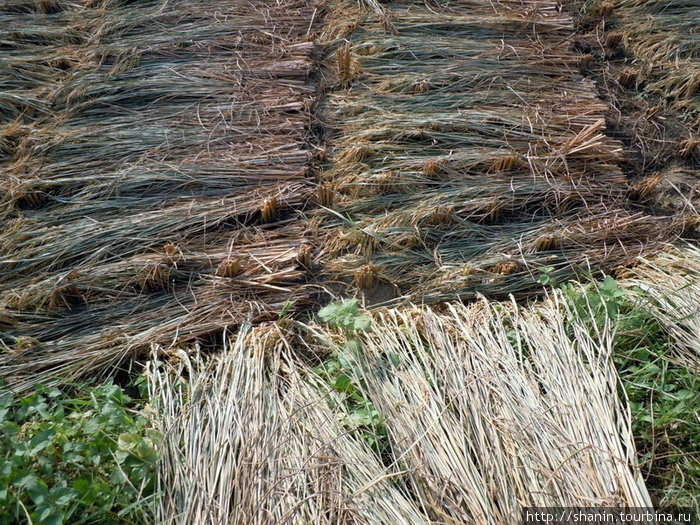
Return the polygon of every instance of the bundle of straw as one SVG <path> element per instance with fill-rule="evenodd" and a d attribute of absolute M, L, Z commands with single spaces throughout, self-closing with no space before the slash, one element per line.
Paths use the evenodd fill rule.
<path fill-rule="evenodd" d="M 7 227 L 0 234 L 0 338 L 5 350 L 0 357 L 0 377 L 27 389 L 42 370 L 75 375 L 123 362 L 126 357 L 148 349 L 151 344 L 176 345 L 207 340 L 250 315 L 269 317 L 291 300 L 302 304 L 311 293 L 304 287 L 312 255 L 311 238 L 299 220 L 313 194 L 309 171 L 308 132 L 316 85 L 311 79 L 314 45 L 309 39 L 316 10 L 304 0 L 227 2 L 214 9 L 205 0 L 125 2 L 115 0 L 38 2 L 13 0 L 0 5 L 0 215 Z"/>
<path fill-rule="evenodd" d="M 234 524 L 270 525 L 275 524 L 381 524 L 420 525 L 430 523 L 406 494 L 397 487 L 378 459 L 356 435 L 349 434 L 338 422 L 341 412 L 330 410 L 327 388 L 318 378 L 304 377 L 288 341 L 277 328 L 264 325 L 253 330 L 245 326 L 220 356 L 207 363 L 180 350 L 178 363 L 159 368 L 151 363 L 149 384 L 154 405 L 154 425 L 164 436 L 158 474 L 162 497 L 156 504 L 155 513 L 159 523 L 203 525 Z"/>
<path fill-rule="evenodd" d="M 388 31 L 384 22 L 345 1 L 326 17 L 327 63 L 336 65 L 336 76 L 321 109 L 324 121 L 336 127 L 330 137 L 332 156 L 322 175 L 322 186 L 334 195 L 331 204 L 316 217 L 326 234 L 321 257 L 330 276 L 339 281 L 360 286 L 371 301 L 375 290 L 391 288 L 394 301 L 441 301 L 458 297 L 532 295 L 541 268 L 554 268 L 560 279 L 590 268 L 611 269 L 681 233 L 672 219 L 635 212 L 627 205 L 628 185 L 619 167 L 623 159 L 621 145 L 604 134 L 606 105 L 597 98 L 595 87 L 578 73 L 578 55 L 570 48 L 571 20 L 556 9 L 556 2 L 539 2 L 526 9 L 517 3 L 481 1 L 452 2 L 437 9 L 429 3 L 415 2 L 383 5 L 383 14 L 393 20 L 395 31 Z"/>
<path fill-rule="evenodd" d="M 395 467 L 406 473 L 403 479 L 425 513 L 440 523 L 484 523 L 505 524 L 518 522 L 523 507 L 595 505 L 647 506 L 650 501 L 637 467 L 628 409 L 617 393 L 621 391 L 611 354 L 612 329 L 608 326 L 594 333 L 554 295 L 551 301 L 533 309 L 483 302 L 468 307 L 455 305 L 436 311 L 428 309 L 393 309 L 381 313 L 358 353 L 334 344 L 330 333 L 315 331 L 323 347 L 329 345 L 354 365 L 345 371 L 385 419 Z"/>
<path fill-rule="evenodd" d="M 663 100 L 669 100 L 691 127 L 697 130 L 700 125 L 700 104 L 698 96 L 700 92 L 700 39 L 697 33 L 698 19 L 698 6 L 696 2 L 685 0 L 615 0 L 613 13 L 615 18 L 613 31 L 623 37 L 621 43 L 641 66 L 639 82 L 646 81 L 645 90 L 658 96 Z"/>
<path fill-rule="evenodd" d="M 692 244 L 679 247 L 669 246 L 665 252 L 647 260 L 640 260 L 638 265 L 626 272 L 624 282 L 631 287 L 630 291 L 658 321 L 663 328 L 671 337 L 675 344 L 671 348 L 670 357 L 678 364 L 700 375 L 700 249 Z"/>
<path fill-rule="evenodd" d="M 154 426 L 164 437 L 158 475 L 162 495 L 153 510 L 163 523 L 427 524 L 470 523 L 510 524 L 518 521 L 525 506 L 650 506 L 650 501 L 638 472 L 628 413 L 611 358 L 612 330 L 608 325 L 593 334 L 574 312 L 566 310 L 558 297 L 533 309 L 484 302 L 437 311 L 426 308 L 390 309 L 379 314 L 358 352 L 331 331 L 316 325 L 299 325 L 291 331 L 274 324 L 243 328 L 223 353 L 206 362 L 198 352 L 169 352 L 169 365 L 152 360 L 149 370 Z M 333 388 L 299 357 L 310 350 L 327 354 L 329 349 L 340 356 L 357 396 L 376 409 L 386 426 L 386 449 L 381 458 L 362 434 L 372 430 L 345 424 L 353 415 L 343 393 Z M 308 334 L 299 340 L 294 331 Z"/>

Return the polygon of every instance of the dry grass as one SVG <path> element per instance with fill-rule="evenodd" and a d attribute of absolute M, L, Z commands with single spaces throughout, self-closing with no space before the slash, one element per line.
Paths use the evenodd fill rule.
<path fill-rule="evenodd" d="M 317 377 L 305 377 L 286 340 L 274 326 L 262 326 L 253 330 L 245 326 L 222 354 L 207 363 L 180 350 L 176 364 L 150 368 L 150 383 L 156 428 L 164 435 L 159 480 L 163 496 L 155 510 L 159 523 L 196 525 L 331 524 L 383 524 L 416 525 L 429 523 L 406 494 L 393 483 L 396 475 L 389 475 L 379 461 L 357 436 L 347 432 L 340 424 L 342 408 L 331 410 L 329 403 L 333 397 Z"/>
<path fill-rule="evenodd" d="M 648 85 L 645 89 L 660 95 L 678 109 L 690 125 L 696 128 L 700 125 L 700 103 L 697 98 L 700 91 L 700 41 L 697 36 L 697 4 L 684 0 L 615 0 L 612 14 L 615 18 L 620 36 L 624 36 L 619 43 L 644 66 L 644 75 Z"/>
<path fill-rule="evenodd" d="M 679 0 L 658 1 L 654 0 L 568 0 L 567 6 L 578 15 L 577 45 L 586 56 L 585 73 L 597 81 L 601 94 L 609 103 L 608 123 L 613 133 L 623 141 L 625 148 L 624 172 L 635 181 L 657 172 L 669 172 L 684 167 L 696 171 L 700 157 L 697 147 L 700 124 L 700 45 L 696 32 L 698 6 L 693 1 Z"/>
<path fill-rule="evenodd" d="M 429 2 L 404 5 L 345 0 L 320 10 L 302 0 L 227 5 L 212 13 L 205 1 L 120 3 L 115 0 L 42 3 L 14 0 L 0 10 L 0 48 L 0 165 L 0 214 L 7 226 L 0 235 L 0 336 L 7 350 L 0 358 L 0 375 L 26 387 L 45 369 L 71 375 L 119 363 L 154 344 L 179 346 L 206 339 L 253 313 L 258 321 L 273 317 L 289 299 L 302 309 L 311 295 L 310 274 L 320 266 L 327 271 L 319 284 L 340 283 L 377 301 L 426 301 L 532 295 L 541 267 L 553 268 L 552 276 L 561 281 L 589 268 L 609 270 L 656 249 L 660 242 L 695 232 L 694 217 L 675 219 L 638 212 L 627 205 L 627 198 L 650 199 L 654 181 L 629 188 L 620 170 L 621 146 L 605 136 L 605 106 L 577 71 L 580 60 L 568 43 L 573 23 L 550 1 L 525 10 L 519 2 L 459 1 L 439 9 Z M 312 119 L 319 88 L 311 79 L 316 32 L 323 47 L 324 103 Z M 331 143 L 309 147 L 316 124 L 331 126 Z M 317 187 L 310 163 L 327 163 Z M 309 225 L 304 214 L 316 202 L 322 205 Z M 684 156 L 694 143 L 679 145 Z"/>
<path fill-rule="evenodd" d="M 313 45 L 308 36 L 315 9 L 301 0 L 229 2 L 212 10 L 208 2 L 55 1 L 49 17 L 44 3 L 14 0 L 0 6 L 0 213 L 7 227 L 0 235 L 0 300 L 2 340 L 10 350 L 30 337 L 38 342 L 22 352 L 4 352 L 0 358 L 0 376 L 24 387 L 44 371 L 72 375 L 118 363 L 153 343 L 178 346 L 220 331 L 250 315 L 272 316 L 287 300 L 305 298 L 305 271 L 296 260 L 309 239 L 298 219 L 314 193 L 308 170 L 310 156 L 307 150 L 310 107 L 317 88 L 310 79 Z M 241 265 L 236 271 L 228 262 L 235 260 Z"/>
<path fill-rule="evenodd" d="M 623 399 L 618 398 L 619 383 L 611 358 L 612 330 L 608 327 L 591 335 L 585 324 L 555 300 L 530 310 L 483 302 L 470 307 L 451 306 L 438 313 L 428 309 L 390 310 L 380 314 L 371 334 L 364 339 L 364 348 L 351 358 L 356 359 L 357 383 L 386 420 L 395 466 L 405 470 L 409 487 L 428 515 L 438 523 L 515 523 L 522 506 L 581 505 L 646 505 L 650 501 L 637 470 L 628 412 Z"/>
<path fill-rule="evenodd" d="M 359 77 L 328 76 L 330 88 L 320 114 L 332 126 L 330 158 L 322 175 L 323 185 L 336 191 L 332 210 L 325 210 L 316 217 L 326 234 L 320 257 L 329 275 L 352 286 L 351 278 L 369 264 L 375 265 L 381 281 L 397 290 L 392 300 L 434 301 L 474 297 L 478 292 L 490 296 L 531 295 L 541 267 L 554 267 L 560 280 L 588 267 L 608 270 L 683 233 L 671 219 L 635 212 L 626 200 L 633 194 L 619 168 L 623 158 L 621 145 L 605 136 L 604 116 L 608 107 L 597 98 L 595 87 L 578 74 L 580 58 L 570 47 L 571 21 L 553 2 L 541 2 L 527 11 L 511 2 L 451 2 L 438 8 L 429 3 L 385 4 L 382 12 L 395 23 L 392 32 L 376 17 L 368 16 L 349 1 L 339 3 L 328 16 L 324 34 L 328 61 L 358 63 Z"/>
<path fill-rule="evenodd" d="M 674 248 L 669 246 L 666 252 L 648 260 L 642 260 L 639 265 L 625 272 L 626 283 L 638 289 L 638 299 L 644 301 L 644 308 L 655 317 L 663 328 L 672 338 L 675 343 L 671 350 L 670 355 L 675 362 L 700 376 L 700 251 L 696 244 Z"/>
<path fill-rule="evenodd" d="M 580 505 L 648 506 L 650 502 L 638 473 L 628 414 L 611 358 L 612 331 L 609 326 L 594 334 L 555 298 L 533 310 L 483 301 L 470 307 L 452 306 L 442 310 L 407 308 L 380 312 L 359 353 L 352 353 L 335 334 L 315 325 L 297 327 L 308 334 L 306 347 L 343 355 L 359 395 L 371 402 L 385 420 L 390 447 L 381 460 L 362 438 L 363 428 L 349 428 L 344 422 L 350 414 L 342 398 L 300 360 L 296 337 L 274 325 L 243 329 L 224 353 L 207 363 L 180 350 L 167 365 L 151 365 L 150 380 L 156 428 L 165 435 L 159 474 L 164 493 L 157 514 L 166 523 L 248 523 L 419 524 L 476 523 L 510 524 L 517 521 L 523 506 Z"/>
<path fill-rule="evenodd" d="M 583 269 L 618 270 L 697 230 L 700 220 L 691 200 L 677 208 L 677 216 L 657 216 L 630 204 L 628 198 L 653 204 L 659 187 L 674 182 L 664 172 L 630 185 L 621 171 L 622 145 L 606 136 L 604 104 L 578 70 L 583 59 L 571 49 L 572 23 L 556 1 L 478 0 L 395 2 L 340 0 L 323 8 L 305 0 L 257 0 L 216 4 L 202 0 L 6 0 L 0 6 L 0 283 L 0 379 L 21 392 L 51 380 L 102 374 L 154 349 L 148 371 L 153 425 L 163 437 L 158 473 L 160 499 L 154 509 L 160 524 L 376 524 L 515 523 L 523 506 L 582 505 L 649 506 L 649 498 L 638 470 L 628 411 L 611 359 L 612 327 L 593 331 L 555 296 L 532 308 L 490 302 L 479 297 L 531 297 L 541 268 L 561 282 Z M 360 352 L 351 355 L 336 332 L 314 325 L 269 321 L 290 308 L 309 309 L 318 290 L 334 281 L 366 296 L 407 303 L 480 298 L 475 304 L 380 310 Z M 680 344 L 675 357 L 686 366 L 697 365 L 697 264 L 680 276 L 674 270 L 686 260 L 671 253 L 632 270 L 648 290 L 653 313 Z M 381 457 L 365 442 L 362 428 L 349 428 L 350 407 L 300 356 L 327 355 L 329 349 L 349 358 L 358 395 L 375 407 L 387 425 L 387 453 Z M 646 27 L 639 34 L 613 32 L 602 45 L 612 48 L 634 40 L 658 63 L 673 59 L 668 40 Z M 693 69 L 687 79 L 678 71 L 653 78 L 677 103 L 692 106 L 697 87 Z M 601 4 L 601 14 L 658 8 L 662 3 L 620 0 Z M 325 99 L 318 112 L 313 39 L 319 31 Z M 695 136 L 678 142 L 679 155 L 690 163 L 698 147 Z M 616 79 L 629 87 L 637 86 L 647 73 L 641 66 Z M 659 11 L 658 20 L 683 29 L 683 15 Z M 314 128 L 328 125 L 329 144 L 315 145 Z M 695 38 L 686 38 L 682 61 L 695 57 Z M 318 185 L 311 165 L 326 162 Z"/>

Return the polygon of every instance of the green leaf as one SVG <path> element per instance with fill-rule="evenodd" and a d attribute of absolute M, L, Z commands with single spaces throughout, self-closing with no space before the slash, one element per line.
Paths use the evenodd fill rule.
<path fill-rule="evenodd" d="M 73 487 L 76 491 L 82 503 L 88 506 L 93 504 L 97 500 L 98 488 L 87 478 L 79 478 L 73 482 Z M 103 495 L 107 491 L 101 491 Z"/>
<path fill-rule="evenodd" d="M 285 319 L 288 315 L 295 303 L 295 301 L 293 300 L 287 300 L 283 306 L 280 312 L 279 317 L 281 319 Z"/>
<path fill-rule="evenodd" d="M 16 469 L 16 464 L 11 459 L 5 460 L 0 463 L 0 475 L 4 477 L 9 477 Z M 14 459 L 20 459 L 15 456 Z M 15 471 L 15 476 L 17 473 Z"/>
<path fill-rule="evenodd" d="M 47 499 L 49 494 L 47 484 L 32 473 L 28 473 L 14 483 L 17 488 L 24 488 L 27 492 L 35 504 L 38 505 Z"/>
<path fill-rule="evenodd" d="M 683 389 L 678 391 L 675 395 L 678 399 L 683 400 L 688 400 L 693 398 L 698 394 L 695 392 L 693 392 L 689 390 Z"/>
<path fill-rule="evenodd" d="M 59 506 L 65 506 L 72 502 L 78 495 L 77 491 L 71 488 L 65 487 L 55 487 L 50 490 L 50 495 L 54 503 Z"/>
<path fill-rule="evenodd" d="M 118 448 L 130 452 L 134 451 L 138 445 L 141 439 L 139 435 L 132 433 L 121 433 L 118 437 Z"/>
<path fill-rule="evenodd" d="M 616 301 L 612 300 L 606 300 L 605 303 L 606 311 L 608 315 L 609 318 L 614 318 L 617 316 L 618 312 L 618 306 Z"/>
<path fill-rule="evenodd" d="M 355 365 L 352 356 L 347 353 L 342 353 L 337 356 L 337 360 L 341 368 L 345 370 L 352 370 Z"/>
<path fill-rule="evenodd" d="M 9 392 L 4 392 L 0 394 L 0 423 L 3 423 L 7 414 L 10 411 L 14 401 L 13 395 Z"/>
<path fill-rule="evenodd" d="M 100 429 L 101 425 L 97 418 L 92 418 L 85 422 L 84 427 L 84 432 L 89 435 L 97 434 Z"/>
<path fill-rule="evenodd" d="M 354 329 L 358 331 L 362 331 L 367 332 L 371 331 L 371 320 L 369 316 L 365 315 L 360 315 L 355 318 L 354 323 Z"/>
<path fill-rule="evenodd" d="M 63 462 L 67 465 L 73 465 L 77 466 L 81 465 L 85 462 L 85 458 L 81 455 L 77 453 L 71 453 L 65 453 L 63 456 Z"/>
<path fill-rule="evenodd" d="M 358 353 L 361 351 L 362 347 L 361 343 L 358 339 L 354 338 L 352 338 L 347 341 L 346 345 L 347 349 L 354 353 Z"/>
<path fill-rule="evenodd" d="M 326 322 L 331 322 L 335 321 L 337 315 L 338 309 L 338 303 L 332 303 L 320 309 L 318 314 L 321 319 Z"/>
<path fill-rule="evenodd" d="M 54 399 L 59 397 L 63 395 L 63 392 L 59 389 L 54 387 L 50 389 L 47 393 L 47 395 L 50 399 Z"/>
<path fill-rule="evenodd" d="M 336 378 L 334 383 L 334 387 L 338 390 L 344 392 L 352 392 L 354 389 L 352 382 L 349 376 L 345 374 L 339 374 Z"/>
<path fill-rule="evenodd" d="M 40 518 L 42 525 L 63 525 L 64 521 L 65 514 L 60 511 L 53 511 L 53 509 L 48 509 L 48 516 Z"/>
<path fill-rule="evenodd" d="M 330 324 L 339 325 L 344 322 L 347 322 L 348 318 L 352 318 L 359 313 L 359 307 L 357 299 L 353 299 L 340 302 L 334 302 L 321 309 L 318 314 L 321 319 Z"/>
<path fill-rule="evenodd" d="M 349 415 L 355 427 L 371 426 L 373 419 L 372 415 L 369 410 L 365 409 L 358 409 Z"/>
<path fill-rule="evenodd" d="M 606 275 L 603 281 L 602 288 L 605 290 L 611 290 L 609 291 L 615 290 L 618 288 L 616 280 L 611 276 L 610 275 Z"/>
<path fill-rule="evenodd" d="M 324 376 L 334 376 L 338 371 L 342 367 L 336 359 L 330 359 L 318 367 L 317 374 Z"/>
<path fill-rule="evenodd" d="M 54 430 L 50 429 L 42 432 L 36 436 L 30 441 L 29 446 L 30 447 L 29 452 L 30 455 L 36 455 L 42 450 L 51 445 L 56 434 Z"/>

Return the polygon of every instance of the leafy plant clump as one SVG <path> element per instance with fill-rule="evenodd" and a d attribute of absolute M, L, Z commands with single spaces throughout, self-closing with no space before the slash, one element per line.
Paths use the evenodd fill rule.
<path fill-rule="evenodd" d="M 359 304 L 355 298 L 351 300 L 341 301 L 334 302 L 321 309 L 318 314 L 321 319 L 331 325 L 341 329 L 346 336 L 350 339 L 355 339 L 355 334 L 359 332 L 369 332 L 371 329 L 371 320 L 368 315 L 360 314 Z"/>
<path fill-rule="evenodd" d="M 388 436 L 385 422 L 372 402 L 365 397 L 366 387 L 362 370 L 354 356 L 363 348 L 358 333 L 371 331 L 371 317 L 360 313 L 358 301 L 354 299 L 331 303 L 319 311 L 319 317 L 327 323 L 340 329 L 346 338 L 338 353 L 313 370 L 341 396 L 341 401 L 345 406 L 345 414 L 342 418 L 342 424 L 349 430 L 358 432 L 365 443 L 380 457 L 385 457 L 388 452 Z"/>
<path fill-rule="evenodd" d="M 97 385 L 83 387 L 77 396 L 71 396 L 59 388 L 40 388 L 30 396 L 18 399 L 6 390 L 0 392 L 0 524 L 30 523 L 36 525 L 87 524 L 123 524 L 146 521 L 148 514 L 146 507 L 147 497 L 154 494 L 157 435 L 147 427 L 146 418 L 130 409 L 134 402 L 121 387 L 110 381 Z"/>
<path fill-rule="evenodd" d="M 622 309 L 630 309 L 629 302 L 626 298 L 626 292 L 620 288 L 616 280 L 607 274 L 601 282 L 592 282 L 582 287 L 576 284 L 567 283 L 561 287 L 578 317 L 587 321 L 600 328 L 604 323 L 616 321 Z"/>

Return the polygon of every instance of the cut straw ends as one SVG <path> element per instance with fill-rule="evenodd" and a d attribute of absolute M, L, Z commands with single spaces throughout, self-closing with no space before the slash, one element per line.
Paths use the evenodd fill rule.
<path fill-rule="evenodd" d="M 55 14 L 63 10 L 61 4 L 58 0 L 39 0 L 38 11 L 43 14 Z"/>
<path fill-rule="evenodd" d="M 178 245 L 172 242 L 167 242 L 167 243 L 163 245 L 162 250 L 163 253 L 171 258 L 175 256 L 179 253 L 179 250 Z"/>
<path fill-rule="evenodd" d="M 375 264 L 369 263 L 356 270 L 354 274 L 354 281 L 357 286 L 362 289 L 372 289 L 378 282 L 379 267 Z"/>
<path fill-rule="evenodd" d="M 424 93 L 430 90 L 430 84 L 426 81 L 421 81 L 414 84 L 413 89 L 414 93 Z"/>
<path fill-rule="evenodd" d="M 352 42 L 346 42 L 339 47 L 336 53 L 337 71 L 339 80 L 341 85 L 347 87 L 361 74 L 362 68 L 358 60 L 352 56 Z"/>
<path fill-rule="evenodd" d="M 614 2 L 609 1 L 605 1 L 600 3 L 597 7 L 597 11 L 599 15 L 605 17 L 611 15 L 615 8 Z"/>
<path fill-rule="evenodd" d="M 643 179 L 630 188 L 630 198 L 641 201 L 647 199 L 664 179 L 663 174 L 657 172 Z"/>
<path fill-rule="evenodd" d="M 584 54 L 579 57 L 579 67 L 583 69 L 585 69 L 589 67 L 592 63 L 594 58 L 592 54 L 588 53 L 589 54 Z"/>
<path fill-rule="evenodd" d="M 503 275 L 509 275 L 514 273 L 518 270 L 519 266 L 515 261 L 500 261 L 494 265 L 491 271 L 496 274 Z"/>
<path fill-rule="evenodd" d="M 233 259 L 228 259 L 219 264 L 215 272 L 216 276 L 221 277 L 233 277 L 241 273 L 242 267 L 239 259 L 235 258 L 231 258 Z"/>
<path fill-rule="evenodd" d="M 631 68 L 627 68 L 621 72 L 618 77 L 618 82 L 622 87 L 626 88 L 630 88 L 634 86 L 637 82 L 640 73 L 636 70 Z"/>
<path fill-rule="evenodd" d="M 422 170 L 424 175 L 431 177 L 438 175 L 442 171 L 443 167 L 443 162 L 439 160 L 431 159 L 424 164 Z"/>
<path fill-rule="evenodd" d="M 620 45 L 623 40 L 623 34 L 616 32 L 612 32 L 607 35 L 605 42 L 605 47 L 610 50 L 615 48 Z"/>
<path fill-rule="evenodd" d="M 143 291 L 153 291 L 166 288 L 170 278 L 172 270 L 171 266 L 162 262 L 156 262 L 154 261 L 148 265 L 140 272 L 139 281 L 140 286 Z"/>
<path fill-rule="evenodd" d="M 700 225 L 700 214 L 691 214 L 682 217 L 676 221 L 678 225 L 679 233 L 682 236 L 687 236 L 695 233 Z"/>
<path fill-rule="evenodd" d="M 534 247 L 535 252 L 549 251 L 557 247 L 559 242 L 557 235 L 547 234 L 539 237 L 535 240 Z"/>
<path fill-rule="evenodd" d="M 317 196 L 319 205 L 325 207 L 330 207 L 334 204 L 335 200 L 335 191 L 329 186 L 325 184 L 319 184 L 317 192 Z"/>
<path fill-rule="evenodd" d="M 492 164 L 490 171 L 495 173 L 509 171 L 519 166 L 519 158 L 516 154 L 512 154 L 507 156 L 496 159 Z"/>
<path fill-rule="evenodd" d="M 269 223 L 274 221 L 278 218 L 279 214 L 279 206 L 277 197 L 271 196 L 264 200 L 260 209 L 260 218 L 262 223 Z"/>
<path fill-rule="evenodd" d="M 700 145 L 700 141 L 697 137 L 692 137 L 680 142 L 679 147 L 680 151 L 679 151 L 681 158 L 687 158 L 691 157 L 695 153 L 698 148 L 698 145 Z"/>
<path fill-rule="evenodd" d="M 309 244 L 302 244 L 300 247 L 296 257 L 296 262 L 301 266 L 306 269 L 310 268 L 311 262 L 311 258 L 313 247 Z"/>
<path fill-rule="evenodd" d="M 454 222 L 455 216 L 455 206 L 447 206 L 441 205 L 436 207 L 432 213 L 427 217 L 426 224 L 431 225 L 449 224 Z"/>

